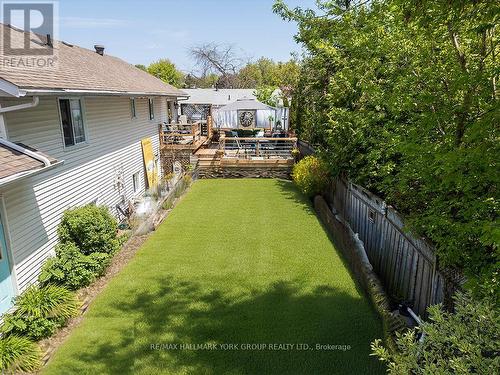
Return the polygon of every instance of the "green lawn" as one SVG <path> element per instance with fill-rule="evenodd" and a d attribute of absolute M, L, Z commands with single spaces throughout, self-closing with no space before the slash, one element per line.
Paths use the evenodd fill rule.
<path fill-rule="evenodd" d="M 369 357 L 371 340 L 383 336 L 381 323 L 367 301 L 355 285 L 345 266 L 310 206 L 289 182 L 273 180 L 203 180 L 197 182 L 161 226 L 148 240 L 130 263 L 109 285 L 90 307 L 83 322 L 60 348 L 44 370 L 43 374 L 257 374 L 383 374 L 384 370 L 375 358 Z M 208 344 L 217 344 L 214 350 L 180 348 L 181 344 Z M 344 345 L 345 350 L 316 350 L 316 344 Z M 263 344 L 260 350 L 249 350 L 246 344 Z M 294 344 L 294 348 L 276 347 L 271 344 Z M 221 344 L 236 344 L 238 349 L 225 349 Z M 311 348 L 304 351 L 304 344 Z"/>

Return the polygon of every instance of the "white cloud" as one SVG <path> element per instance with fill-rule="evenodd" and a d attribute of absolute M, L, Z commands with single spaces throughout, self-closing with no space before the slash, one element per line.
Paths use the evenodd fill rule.
<path fill-rule="evenodd" d="M 95 18 L 73 17 L 61 17 L 60 20 L 61 26 L 68 28 L 112 28 L 126 26 L 130 23 L 126 20 L 107 18 Z"/>

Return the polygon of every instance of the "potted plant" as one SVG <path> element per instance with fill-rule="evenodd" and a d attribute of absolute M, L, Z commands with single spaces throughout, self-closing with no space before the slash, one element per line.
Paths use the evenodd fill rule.
<path fill-rule="evenodd" d="M 269 122 L 269 129 L 272 129 L 273 127 L 274 118 L 271 114 L 268 118 Z"/>

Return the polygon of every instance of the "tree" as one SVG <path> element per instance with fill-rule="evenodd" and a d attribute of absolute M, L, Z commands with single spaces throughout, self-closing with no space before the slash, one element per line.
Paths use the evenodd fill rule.
<path fill-rule="evenodd" d="M 177 87 L 181 87 L 183 83 L 184 74 L 178 70 L 175 65 L 170 60 L 166 59 L 161 59 L 149 65 L 147 69 L 147 72 L 156 77 L 167 83 Z"/>
<path fill-rule="evenodd" d="M 486 0 L 442 2 L 427 0 L 382 0 L 360 1 L 318 1 L 319 11 L 288 8 L 283 1 L 276 1 L 273 9 L 286 20 L 297 22 L 300 30 L 296 38 L 306 49 L 292 105 L 294 111 L 292 121 L 301 138 L 316 144 L 334 176 L 346 174 L 353 180 L 382 195 L 405 216 L 408 229 L 434 242 L 441 266 L 458 267 L 466 272 L 471 285 L 481 286 L 481 291 L 491 295 L 499 290 L 497 270 L 500 262 L 499 205 L 500 174 L 497 169 L 497 160 L 500 153 L 498 120 L 499 106 L 496 84 L 499 75 L 497 60 L 499 42 L 496 30 L 498 7 L 495 2 Z"/>
<path fill-rule="evenodd" d="M 219 88 L 235 88 L 239 87 L 237 73 L 243 62 L 243 59 L 237 54 L 234 46 L 212 43 L 209 43 L 191 47 L 189 52 L 199 70 L 201 78 L 214 74 L 218 75 L 219 77 L 217 84 Z"/>
<path fill-rule="evenodd" d="M 135 67 L 139 69 L 147 72 L 147 67 L 145 65 L 141 64 L 136 64 Z"/>
<path fill-rule="evenodd" d="M 187 75 L 186 75 L 185 79 L 184 84 L 186 88 L 210 88 L 215 87 L 216 84 L 219 78 L 219 76 L 215 74 L 209 74 L 205 76 L 198 77 L 191 73 Z"/>

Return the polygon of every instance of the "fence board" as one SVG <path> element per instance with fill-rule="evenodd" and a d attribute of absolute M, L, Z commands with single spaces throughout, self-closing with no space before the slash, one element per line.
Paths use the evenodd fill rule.
<path fill-rule="evenodd" d="M 415 312 L 425 318 L 427 306 L 442 302 L 444 297 L 443 283 L 443 277 L 437 270 L 436 258 L 432 249 L 426 242 L 405 231 L 403 219 L 393 208 L 387 206 L 383 200 L 361 187 L 341 179 L 337 179 L 332 186 L 332 191 L 329 195 L 332 208 L 345 219 L 364 244 L 369 260 L 384 284 L 388 293 L 396 300 L 406 302 L 413 306 Z"/>

